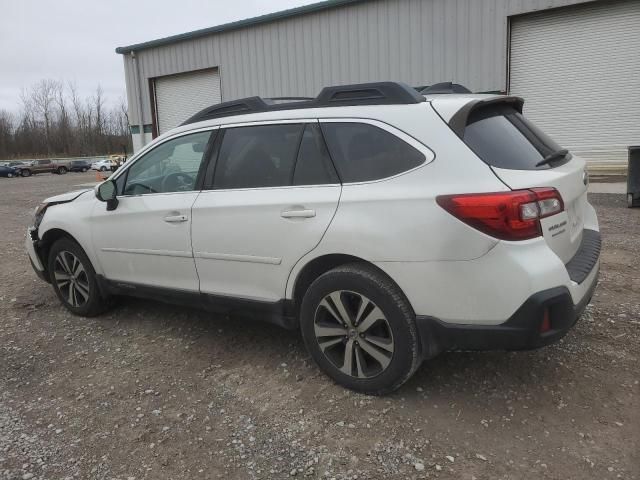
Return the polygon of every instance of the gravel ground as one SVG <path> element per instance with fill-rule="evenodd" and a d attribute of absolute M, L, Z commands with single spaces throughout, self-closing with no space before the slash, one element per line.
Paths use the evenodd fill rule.
<path fill-rule="evenodd" d="M 605 237 L 600 285 L 593 301 L 576 327 L 557 345 L 531 352 L 450 353 L 424 364 L 400 391 L 383 399 L 355 394 L 330 383 L 313 365 L 298 334 L 260 323 L 249 323 L 141 300 L 127 300 L 99 319 L 73 317 L 60 306 L 50 287 L 37 279 L 23 250 L 23 236 L 34 207 L 44 198 L 95 179 L 91 173 L 0 180 L 0 424 L 0 479 L 197 479 L 322 478 L 348 479 L 415 478 L 467 479 L 522 478 L 577 479 L 640 478 L 639 332 L 640 328 L 640 210 L 626 209 L 623 195 L 595 194 L 590 197 L 597 209 Z"/>

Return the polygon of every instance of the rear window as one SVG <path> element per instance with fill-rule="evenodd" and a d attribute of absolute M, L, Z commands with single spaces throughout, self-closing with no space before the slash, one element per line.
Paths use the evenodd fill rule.
<path fill-rule="evenodd" d="M 474 111 L 470 114 L 464 134 L 464 142 L 487 164 L 499 168 L 523 170 L 536 170 L 552 168 L 567 162 L 572 156 L 568 155 L 563 159 L 536 167 L 539 162 L 552 153 L 562 149 L 559 145 L 547 135 L 540 130 L 515 109 L 507 105 L 491 105 Z"/>

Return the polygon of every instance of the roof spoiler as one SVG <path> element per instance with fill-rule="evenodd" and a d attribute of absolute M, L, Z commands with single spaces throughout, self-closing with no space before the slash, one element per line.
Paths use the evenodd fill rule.
<path fill-rule="evenodd" d="M 485 100 L 473 100 L 466 104 L 451 117 L 448 123 L 451 129 L 462 139 L 470 114 L 476 110 L 490 105 L 501 104 L 507 104 L 513 107 L 520 113 L 523 111 L 524 99 L 520 97 L 512 96 L 499 96 Z"/>

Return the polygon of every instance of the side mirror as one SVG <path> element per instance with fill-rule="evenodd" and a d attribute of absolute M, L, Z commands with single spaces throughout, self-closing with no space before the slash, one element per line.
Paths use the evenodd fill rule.
<path fill-rule="evenodd" d="M 107 203 L 107 210 L 110 211 L 115 210 L 117 207 L 119 202 L 117 198 L 117 187 L 115 181 L 111 180 L 107 180 L 98 186 L 96 193 L 96 198 L 99 200 Z"/>

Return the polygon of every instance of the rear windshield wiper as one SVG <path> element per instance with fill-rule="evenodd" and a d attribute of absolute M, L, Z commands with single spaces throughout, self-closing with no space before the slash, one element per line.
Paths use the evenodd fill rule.
<path fill-rule="evenodd" d="M 535 167 L 538 167 L 553 162 L 553 161 L 563 159 L 568 155 L 569 151 L 566 149 L 560 149 L 550 154 L 536 164 Z"/>

